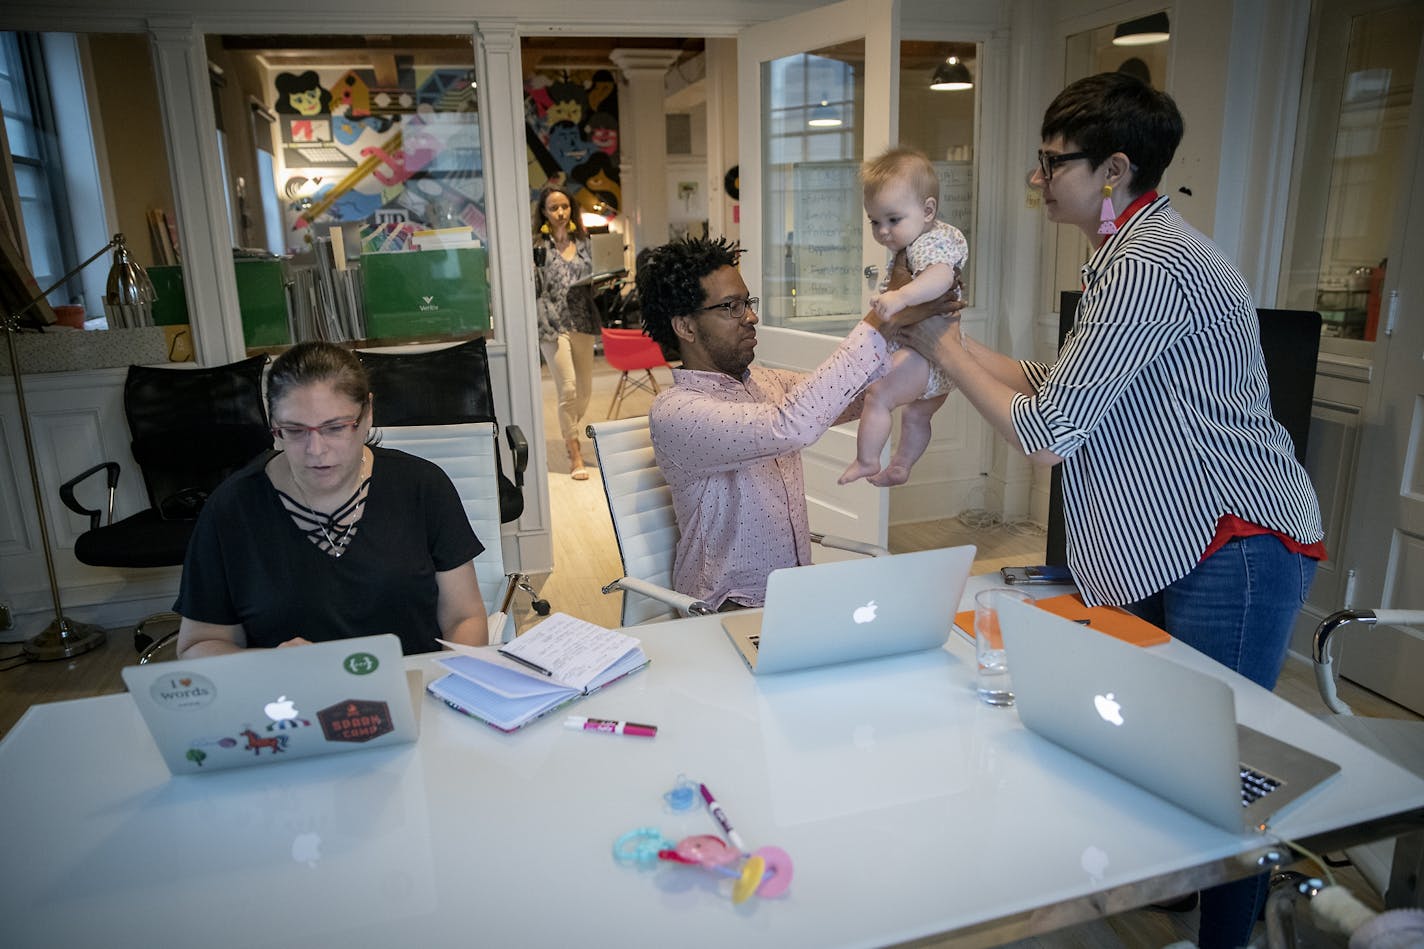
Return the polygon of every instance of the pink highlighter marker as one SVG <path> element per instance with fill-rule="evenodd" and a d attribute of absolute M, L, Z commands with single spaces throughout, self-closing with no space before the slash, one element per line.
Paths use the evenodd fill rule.
<path fill-rule="evenodd" d="M 570 730 L 594 731 L 614 734 L 644 737 L 655 737 L 657 733 L 657 726 L 623 721 L 608 720 L 578 716 L 567 716 L 563 727 Z"/>

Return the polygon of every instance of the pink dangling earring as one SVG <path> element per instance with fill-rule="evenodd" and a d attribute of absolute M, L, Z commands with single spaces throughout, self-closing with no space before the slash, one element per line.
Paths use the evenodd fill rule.
<path fill-rule="evenodd" d="M 1115 222 L 1117 215 L 1112 204 L 1111 197 L 1113 189 L 1111 185 L 1105 183 L 1102 190 L 1103 198 L 1100 214 L 1100 224 L 1097 233 L 1103 235 L 1111 235 L 1116 233 L 1118 229 Z"/>

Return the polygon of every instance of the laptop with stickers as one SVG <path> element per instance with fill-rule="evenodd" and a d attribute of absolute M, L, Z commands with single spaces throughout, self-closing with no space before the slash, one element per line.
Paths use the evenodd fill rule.
<path fill-rule="evenodd" d="M 1229 831 L 1262 830 L 1283 809 L 1339 771 L 1337 764 L 1237 723 L 1232 688 L 1220 679 L 1092 630 L 1028 604 L 1007 601 L 1001 605 L 1000 620 L 1014 682 L 1015 705 L 1025 727 L 1085 759 Z"/>
<path fill-rule="evenodd" d="M 122 677 L 171 772 L 175 774 L 195 774 L 409 742 L 418 738 L 419 683 L 409 683 L 398 637 L 386 634 L 279 649 L 252 649 L 233 654 L 125 667 Z"/>
<path fill-rule="evenodd" d="M 726 613 L 721 625 L 754 675 L 759 675 L 894 655 L 942 647 L 954 623 L 954 617 L 977 550 L 970 545 L 879 557 L 868 557 L 775 570 L 769 573 L 764 610 Z"/>

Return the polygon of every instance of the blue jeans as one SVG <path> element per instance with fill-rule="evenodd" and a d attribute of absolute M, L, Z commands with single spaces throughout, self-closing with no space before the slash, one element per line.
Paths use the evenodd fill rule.
<path fill-rule="evenodd" d="M 1317 561 L 1290 551 L 1273 535 L 1261 535 L 1233 539 L 1186 575 L 1163 590 L 1124 608 L 1166 630 L 1173 636 L 1265 688 L 1273 689 L 1284 662 L 1292 627 L 1313 581 Z M 1198 943 L 1201 949 L 1230 949 L 1247 944 L 1266 896 L 1268 877 L 1262 875 L 1202 891 Z"/>

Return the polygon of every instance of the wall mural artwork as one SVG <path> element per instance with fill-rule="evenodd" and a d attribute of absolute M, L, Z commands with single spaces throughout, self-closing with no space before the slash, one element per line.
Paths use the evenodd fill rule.
<path fill-rule="evenodd" d="M 526 141 L 529 161 L 530 201 L 534 201 L 540 189 L 549 181 L 564 185 L 583 210 L 613 217 L 622 207 L 619 174 L 619 120 L 616 82 L 610 69 L 535 73 L 525 84 Z"/>
<path fill-rule="evenodd" d="M 299 249 L 309 239 L 311 225 L 360 222 L 363 245 L 369 250 L 398 249 L 415 230 L 470 227 L 474 238 L 485 243 L 484 187 L 473 71 L 470 67 L 412 67 L 397 58 L 395 83 L 381 84 L 372 69 L 325 68 L 275 74 L 272 81 L 273 109 L 278 116 L 281 138 L 288 247 Z"/>

